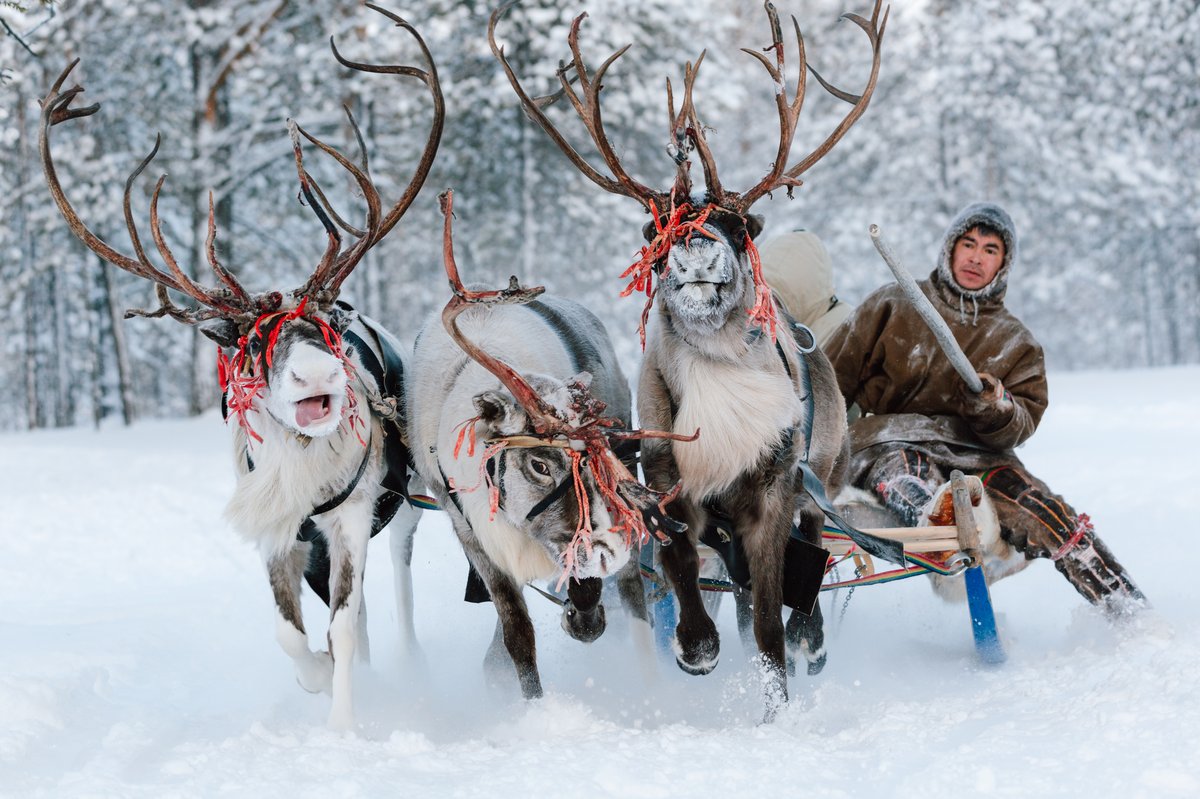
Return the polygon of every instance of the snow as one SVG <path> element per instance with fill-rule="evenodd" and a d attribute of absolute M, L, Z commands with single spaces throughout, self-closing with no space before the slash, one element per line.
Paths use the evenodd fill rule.
<path fill-rule="evenodd" d="M 373 662 L 356 670 L 357 731 L 341 735 L 324 729 L 329 697 L 303 693 L 273 638 L 271 594 L 256 554 L 220 518 L 233 484 L 225 435 L 218 417 L 0 436 L 0 532 L 0 796 L 176 797 L 285 795 L 290 797 L 427 796 L 940 796 L 1200 797 L 1200 703 L 1196 690 L 1200 583 L 1188 572 L 1197 514 L 1200 366 L 1156 370 L 1053 374 L 1051 407 L 1039 433 L 1021 453 L 1028 465 L 1090 517 L 1154 603 L 1155 610 L 1113 626 L 1078 597 L 1047 562 L 1039 562 L 992 589 L 1010 660 L 996 668 L 975 660 L 965 608 L 943 604 L 920 579 L 858 590 L 842 617 L 843 594 L 825 600 L 830 661 L 821 676 L 791 678 L 792 701 L 773 725 L 761 725 L 758 676 L 739 644 L 730 601 L 721 606 L 722 660 L 713 675 L 690 678 L 663 659 L 647 675 L 618 606 L 609 604 L 610 630 L 592 646 L 571 641 L 558 629 L 556 608 L 527 591 L 535 620 L 546 699 L 526 704 L 511 683 L 490 687 L 480 664 L 494 624 L 492 608 L 462 603 L 466 564 L 442 514 L 428 513 L 418 534 L 414 566 L 422 660 L 406 660 L 399 651 L 386 540 L 373 541 L 367 579 Z M 316 600 L 305 606 L 310 632 L 323 639 L 323 611 Z"/>

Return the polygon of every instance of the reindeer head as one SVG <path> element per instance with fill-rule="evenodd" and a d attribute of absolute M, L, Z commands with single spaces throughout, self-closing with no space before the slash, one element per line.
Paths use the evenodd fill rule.
<path fill-rule="evenodd" d="M 667 81 L 668 149 L 678 169 L 670 192 L 655 191 L 637 181 L 624 169 L 604 129 L 599 96 L 606 70 L 628 49 L 628 45 L 607 58 L 593 74 L 585 66 L 577 38 L 585 13 L 575 19 L 567 39 L 572 58 L 558 68 L 559 92 L 535 98 L 526 93 L 495 39 L 495 24 L 514 3 L 501 6 L 492 15 L 489 27 L 490 46 L 527 112 L 581 172 L 607 191 L 636 199 L 652 217 L 640 257 L 621 277 L 632 279 L 622 295 L 643 291 L 647 296 L 641 331 L 644 346 L 646 321 L 657 290 L 664 291 L 664 311 L 690 332 L 712 334 L 733 321 L 763 328 L 775 338 L 775 307 L 752 242 L 762 223 L 748 211 L 759 198 L 779 188 L 792 189 L 802 184 L 798 177 L 826 154 L 865 111 L 874 89 L 880 64 L 880 47 L 888 15 L 880 15 L 882 0 L 876 0 L 870 21 L 853 14 L 843 15 L 869 35 L 874 60 L 867 84 L 861 95 L 846 94 L 827 83 L 805 60 L 804 42 L 797 22 L 792 18 L 801 62 L 795 89 L 790 100 L 783 76 L 785 47 L 777 13 L 770 1 L 765 3 L 773 42 L 762 51 L 743 50 L 762 64 L 774 83 L 780 133 L 774 165 L 758 183 L 742 194 L 724 189 L 718 177 L 716 165 L 692 99 L 694 83 L 705 54 L 685 66 L 683 99 L 677 114 L 671 84 Z M 786 165 L 804 98 L 806 73 L 810 70 L 825 89 L 854 107 L 819 147 L 792 167 Z M 596 169 L 573 148 L 546 115 L 546 108 L 564 96 L 579 116 L 610 174 Z M 690 156 L 695 152 L 704 173 L 704 188 L 693 191 Z"/>
<path fill-rule="evenodd" d="M 572 559 L 575 579 L 609 576 L 627 563 L 634 538 L 616 530 L 603 494 L 587 462 L 592 456 L 582 443 L 539 437 L 532 416 L 510 391 L 502 389 L 483 392 L 473 399 L 479 415 L 475 431 L 492 453 L 486 466 L 497 497 L 497 508 L 511 523 L 541 545 L 554 561 L 564 565 Z M 585 422 L 574 410 L 579 392 L 586 391 L 588 375 L 580 375 L 566 382 L 546 375 L 530 374 L 524 376 L 530 388 L 573 427 Z M 578 530 L 591 529 L 586 545 L 573 548 Z"/>
<path fill-rule="evenodd" d="M 125 316 L 169 316 L 185 324 L 200 325 L 202 331 L 225 349 L 219 355 L 220 378 L 229 407 L 252 438 L 259 438 L 246 414 L 267 413 L 290 431 L 309 437 L 330 435 L 346 416 L 354 426 L 356 399 L 350 385 L 354 370 L 341 338 L 353 316 L 335 305 L 342 284 L 365 254 L 388 234 L 412 203 L 426 178 L 439 144 L 445 114 L 437 71 L 423 39 L 406 21 L 373 5 L 369 6 L 415 36 L 426 63 L 425 71 L 411 66 L 363 64 L 344 59 L 331 39 L 334 57 L 352 70 L 414 77 L 425 83 L 434 98 L 434 118 L 430 135 L 412 181 L 398 201 L 384 213 L 380 196 L 370 175 L 365 145 L 353 115 L 346 111 L 361 151 L 358 164 L 305 131 L 292 121 L 288 122 L 302 194 L 325 228 L 328 240 L 325 252 L 309 279 L 296 290 L 251 295 L 216 258 L 213 201 L 211 195 L 206 256 L 219 285 L 205 288 L 184 272 L 162 234 L 157 204 L 165 176 L 159 178 L 151 198 L 149 226 L 165 270 L 152 263 L 145 252 L 130 206 L 133 183 L 156 156 L 161 139 L 126 180 L 123 209 L 134 255 L 123 254 L 94 234 L 81 220 L 61 188 L 51 153 L 50 130 L 56 124 L 97 113 L 99 104 L 77 109 L 69 107 L 83 87 L 61 88 L 78 60 L 67 66 L 42 101 L 40 152 L 48 186 L 71 230 L 88 247 L 107 262 L 155 283 L 160 307 L 154 311 L 130 310 Z M 351 175 L 367 205 L 365 225 L 361 229 L 348 224 L 334 211 L 320 187 L 303 165 L 301 137 L 329 155 Z M 179 292 L 197 303 L 194 307 L 175 306 L 167 290 Z M 353 240 L 343 248 L 343 231 Z"/>
<path fill-rule="evenodd" d="M 503 513 L 509 521 L 542 545 L 563 568 L 562 580 L 602 576 L 627 563 L 631 546 L 655 535 L 669 542 L 668 533 L 686 529 L 666 516 L 662 508 L 673 496 L 655 493 L 635 479 L 614 451 L 620 441 L 654 436 L 682 440 L 695 439 L 666 433 L 619 430 L 620 420 L 604 416 L 605 403 L 590 394 L 591 375 L 582 374 L 566 380 L 544 375 L 523 375 L 466 337 L 458 327 L 458 315 L 473 305 L 525 304 L 543 293 L 543 287 L 522 288 L 514 276 L 506 289 L 478 291 L 466 290 L 459 276 L 452 245 L 452 192 L 440 196 L 445 220 L 443 251 L 445 268 L 453 294 L 441 315 L 448 334 L 469 357 L 498 378 L 503 389 L 484 391 L 472 399 L 478 416 L 464 420 L 454 452 L 456 458 L 465 444 L 471 454 L 482 438 L 484 469 L 481 479 L 488 488 L 492 513 Z"/>
<path fill-rule="evenodd" d="M 735 325 L 739 335 L 756 300 L 756 286 L 754 270 L 746 254 L 747 226 L 741 219 L 735 218 L 718 221 L 711 216 L 693 234 L 680 240 L 670 248 L 656 269 L 660 307 L 684 333 L 695 335 L 713 335 L 728 324 Z"/>
<path fill-rule="evenodd" d="M 342 336 L 356 318 L 354 311 L 337 306 L 325 312 L 308 312 L 306 297 L 295 308 L 262 314 L 244 334 L 236 322 L 222 319 L 201 324 L 200 331 L 223 347 L 218 356 L 220 382 L 228 407 L 251 437 L 261 440 L 252 421 L 254 414 L 265 413 L 290 432 L 313 439 L 333 434 L 347 419 L 352 428 L 358 424 L 357 398 L 351 385 L 355 370 Z"/>

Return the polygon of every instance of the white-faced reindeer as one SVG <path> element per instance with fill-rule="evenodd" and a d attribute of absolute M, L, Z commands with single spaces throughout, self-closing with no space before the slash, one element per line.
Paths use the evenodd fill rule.
<path fill-rule="evenodd" d="M 653 434 L 630 430 L 630 391 L 602 324 L 580 304 L 542 295 L 543 288 L 521 288 L 514 277 L 509 287 L 501 291 L 467 290 L 459 278 L 451 237 L 452 194 L 443 194 L 445 266 L 453 295 L 439 318 L 432 318 L 417 337 L 409 394 L 409 435 L 418 472 L 446 510 L 469 561 L 483 581 L 498 613 L 498 628 L 526 698 L 541 696 L 533 627 L 521 592 L 525 583 L 557 576 L 568 585 L 561 626 L 575 639 L 592 642 L 605 630 L 605 613 L 600 601 L 601 579 L 630 564 L 630 548 L 653 532 L 679 528 L 659 510 L 666 498 L 638 484 L 614 450 L 621 442 Z M 621 587 L 622 599 L 635 615 L 646 616 L 640 576 L 626 569 Z"/>
<path fill-rule="evenodd" d="M 224 407 L 232 427 L 237 484 L 225 514 L 235 528 L 257 546 L 264 559 L 276 605 L 276 636 L 294 662 L 299 683 L 308 691 L 332 693 L 329 725 L 341 729 L 353 724 L 351 674 L 354 656 L 368 653 L 361 583 L 369 538 L 400 512 L 391 541 L 397 576 L 397 602 L 406 643 L 412 645 L 411 585 L 408 578 L 416 510 L 403 504 L 410 462 L 400 406 L 404 365 L 399 345 L 378 325 L 335 302 L 341 286 L 367 251 L 387 235 L 415 199 L 434 160 L 443 127 L 443 100 L 435 66 L 421 37 L 405 20 L 376 8 L 417 39 L 427 68 L 353 63 L 332 48 L 338 62 L 354 70 L 417 77 L 433 95 L 434 123 L 413 179 L 396 204 L 385 209 L 368 170 L 365 147 L 357 164 L 289 121 L 298 174 L 304 195 L 326 229 L 328 244 L 316 270 L 301 287 L 286 294 L 276 291 L 253 295 L 216 259 L 211 196 L 207 256 L 218 281 L 217 287 L 203 287 L 184 273 L 162 235 L 157 206 L 164 175 L 153 192 L 150 209 L 151 233 L 166 269 L 155 266 L 146 255 L 130 207 L 131 186 L 157 152 L 158 142 L 125 183 L 124 209 L 134 256 L 123 254 L 96 236 L 80 219 L 59 184 L 51 154 L 49 132 L 53 125 L 95 113 L 100 107 L 69 108 L 82 87 L 60 90 L 75 63 L 67 67 L 42 102 L 41 158 L 52 195 L 74 234 L 105 261 L 155 283 L 160 307 L 153 312 L 129 311 L 126 316 L 168 316 L 186 324 L 196 324 L 222 346 L 219 361 Z M 302 162 L 300 135 L 334 158 L 350 175 L 367 203 L 365 226 L 358 230 L 341 221 Z M 304 577 L 330 608 L 326 651 L 311 651 L 301 614 L 300 593 Z M 195 302 L 191 309 L 174 305 L 167 290 L 177 291 Z M 350 114 L 350 123 L 362 148 L 358 126 Z M 344 248 L 340 227 L 353 238 Z"/>
<path fill-rule="evenodd" d="M 707 674 L 718 664 L 718 630 L 703 608 L 697 581 L 696 537 L 717 523 L 739 542 L 746 558 L 752 593 L 754 634 L 766 668 L 769 719 L 786 696 L 785 629 L 782 619 L 785 555 L 796 513 L 804 539 L 819 543 L 824 515 L 802 488 L 805 469 L 822 483 L 839 483 L 845 456 L 845 408 L 827 358 L 797 337 L 791 324 L 776 324 L 776 310 L 752 241 L 762 225 L 749 209 L 768 192 L 800 186 L 799 176 L 825 155 L 865 111 L 875 86 L 886 19 L 877 0 L 871 20 L 847 14 L 870 38 L 874 62 L 864 91 L 856 96 L 836 90 L 813 72 L 825 88 L 854 106 L 830 136 L 809 155 L 788 168 L 788 157 L 804 97 L 806 70 L 803 39 L 793 18 L 800 58 L 799 76 L 790 99 L 783 74 L 785 47 L 775 8 L 765 3 L 773 37 L 764 53 L 745 50 L 764 66 L 774 84 L 780 131 L 778 148 L 771 170 L 744 194 L 723 188 L 691 95 L 702 58 L 686 67 L 683 98 L 677 115 L 668 81 L 669 149 L 679 168 L 670 192 L 654 191 L 628 175 L 605 132 L 599 99 L 605 75 L 624 49 L 613 54 L 593 73 L 586 68 L 577 39 L 584 14 L 575 20 L 568 38 L 572 59 L 559 69 L 560 88 L 556 95 L 534 98 L 525 91 L 495 40 L 495 24 L 508 5 L 493 13 L 489 36 L 492 48 L 526 110 L 581 172 L 606 191 L 634 198 L 652 215 L 640 260 L 625 273 L 634 279 L 624 293 L 644 291 L 648 297 L 641 330 L 646 344 L 638 390 L 639 425 L 678 433 L 700 429 L 699 443 L 685 445 L 658 439 L 642 446 L 642 465 L 649 485 L 662 490 L 681 481 L 682 493 L 667 511 L 688 526 L 689 535 L 662 550 L 663 567 L 678 596 L 680 617 L 676 632 L 677 663 L 688 673 Z M 555 128 L 544 108 L 564 95 L 578 114 L 610 174 L 591 166 Z M 794 609 L 786 628 L 787 643 L 801 650 L 814 671 L 824 662 L 820 606 Z M 692 189 L 689 156 L 694 151 L 703 167 L 704 186 Z M 646 326 L 655 297 L 659 311 Z"/>

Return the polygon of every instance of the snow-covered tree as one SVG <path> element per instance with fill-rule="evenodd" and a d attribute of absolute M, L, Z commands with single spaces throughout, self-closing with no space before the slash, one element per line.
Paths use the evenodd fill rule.
<path fill-rule="evenodd" d="M 211 346 L 187 328 L 160 320 L 112 321 L 126 308 L 154 305 L 146 281 L 108 269 L 70 235 L 47 195 L 37 158 L 38 100 L 70 59 L 82 58 L 72 77 L 103 110 L 54 132 L 62 180 L 93 228 L 120 248 L 128 244 L 121 204 L 125 177 L 163 133 L 160 155 L 133 191 L 134 215 L 145 228 L 153 180 L 168 173 L 160 204 L 164 233 L 185 269 L 208 278 L 203 252 L 210 189 L 217 201 L 218 255 L 253 289 L 298 286 L 320 257 L 325 238 L 317 219 L 299 203 L 287 118 L 350 154 L 357 146 L 341 107 L 352 108 L 366 137 L 373 176 L 388 201 L 406 186 L 430 128 L 430 96 L 415 80 L 349 72 L 332 61 L 328 38 L 356 60 L 417 64 L 416 46 L 373 10 L 331 0 L 159 1 L 7 0 L 0 10 L 0 355 L 1 427 L 75 424 L 113 414 L 195 412 L 214 401 Z M 1044 342 L 1053 367 L 1126 366 L 1200 361 L 1200 155 L 1200 8 L 1177 0 L 1035 2 L 914 0 L 892 5 L 877 90 L 864 117 L 806 176 L 791 200 L 779 193 L 754 206 L 766 219 L 765 239 L 794 227 L 815 230 L 830 247 L 842 296 L 852 301 L 890 279 L 865 232 L 876 221 L 915 273 L 927 274 L 949 216 L 969 200 L 990 199 L 1008 207 L 1020 228 L 1023 254 L 1009 291 L 1010 304 Z M 407 339 L 445 299 L 437 191 L 456 189 L 456 245 L 468 279 L 499 283 L 511 274 L 587 303 L 608 325 L 631 371 L 638 355 L 635 330 L 640 303 L 619 297 L 619 275 L 639 248 L 645 215 L 634 201 L 609 195 L 578 172 L 522 110 L 486 40 L 491 0 L 431 0 L 405 12 L 424 36 L 438 65 L 447 104 L 446 133 L 425 190 L 392 234 L 368 256 L 345 286 L 344 296 Z M 760 65 L 737 48 L 762 48 L 770 42 L 762 4 L 698 0 L 524 0 L 509 11 L 497 30 L 508 59 L 530 93 L 552 93 L 572 18 L 587 10 L 580 41 L 592 69 L 623 44 L 633 45 L 609 70 L 602 95 L 607 130 L 625 166 L 644 183 L 666 188 L 674 168 L 666 152 L 666 77 L 679 87 L 685 63 L 707 51 L 695 98 L 725 185 L 744 189 L 766 172 L 779 139 L 772 84 Z M 858 92 L 870 69 L 868 42 L 841 13 L 871 14 L 871 0 L 792 0 L 777 3 L 782 18 L 798 17 L 811 64 L 840 88 Z M 826 137 L 849 108 L 811 80 L 791 156 L 796 161 Z M 352 219 L 364 210 L 345 174 L 312 149 L 306 159 L 340 211 Z M 601 163 L 572 109 L 558 102 L 548 114 L 585 158 Z M 795 79 L 795 50 L 788 33 L 788 78 Z"/>

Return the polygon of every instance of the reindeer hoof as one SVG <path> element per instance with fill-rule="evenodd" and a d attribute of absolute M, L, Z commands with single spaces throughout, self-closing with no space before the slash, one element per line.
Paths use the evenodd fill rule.
<path fill-rule="evenodd" d="M 786 670 L 789 677 L 795 676 L 797 664 L 802 656 L 806 664 L 806 671 L 809 676 L 815 676 L 823 670 L 827 661 L 827 653 L 823 645 L 818 646 L 814 649 L 810 641 L 801 641 L 798 646 L 789 646 L 787 650 L 786 665 Z"/>
<path fill-rule="evenodd" d="M 295 662 L 297 682 L 303 690 L 314 694 L 331 692 L 333 669 L 332 657 L 325 651 L 313 653 L 311 658 Z"/>
<path fill-rule="evenodd" d="M 676 661 L 681 670 L 692 675 L 706 675 L 713 671 L 719 662 L 719 639 L 714 631 L 713 636 L 706 636 L 687 643 L 681 642 L 678 635 L 674 641 L 674 648 L 676 656 Z"/>

